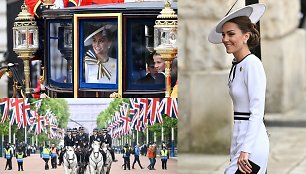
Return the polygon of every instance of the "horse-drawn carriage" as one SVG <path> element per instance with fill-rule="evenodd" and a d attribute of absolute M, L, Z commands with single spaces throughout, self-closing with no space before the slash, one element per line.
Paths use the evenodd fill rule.
<path fill-rule="evenodd" d="M 141 79 L 145 78 L 148 73 L 148 69 L 150 65 L 148 59 L 154 48 L 154 28 L 156 17 L 164 7 L 164 2 L 136 2 L 132 3 L 128 3 L 101 5 L 95 5 L 54 10 L 47 10 L 43 12 L 45 33 L 44 56 L 44 63 L 46 94 L 51 97 L 108 97 L 114 92 L 123 97 L 164 97 L 165 93 L 165 81 L 161 83 L 150 82 L 144 83 Z M 97 51 L 94 47 L 97 39 L 95 35 L 101 32 L 104 46 L 107 51 L 107 59 L 99 65 Z M 172 8 L 176 9 L 176 3 L 172 3 Z"/>
<path fill-rule="evenodd" d="M 172 31 L 167 27 L 163 33 L 159 29 L 156 35 L 154 28 L 157 17 L 165 6 L 165 3 L 161 1 L 148 2 L 136 2 L 113 4 L 105 4 L 57 9 L 44 10 L 42 16 L 42 20 L 37 22 L 39 32 L 37 33 L 36 25 L 30 30 L 25 26 L 14 29 L 14 51 L 19 54 L 28 54 L 19 57 L 24 59 L 24 74 L 18 74 L 22 68 L 18 65 L 12 64 L 0 69 L 0 79 L 4 72 L 9 72 L 8 75 L 14 78 L 14 84 L 15 94 L 19 92 L 20 95 L 13 95 L 13 97 L 21 97 L 25 93 L 27 97 L 40 90 L 34 91 L 33 89 L 37 87 L 37 79 L 45 88 L 41 89 L 50 97 L 66 98 L 75 97 L 112 97 L 111 94 L 115 97 L 165 97 L 166 80 L 174 86 L 176 82 L 177 78 L 176 72 L 167 72 L 167 63 L 162 71 L 157 73 L 154 69 L 155 62 L 152 57 L 154 49 L 154 43 L 172 42 L 176 43 L 176 34 L 176 29 Z M 165 77 L 165 73 L 172 73 L 172 81 Z M 34 59 L 30 54 L 35 52 L 34 45 L 38 50 Z M 177 10 L 176 2 L 173 2 L 172 9 Z M 161 78 L 157 78 L 160 73 L 163 74 Z M 25 6 L 20 14 L 24 14 Z M 32 21 L 30 14 L 28 22 Z M 16 26 L 20 21 L 15 21 Z M 167 91 L 169 91 L 169 85 L 167 85 Z M 27 34 L 23 33 L 26 28 Z M 42 63 L 40 68 L 39 59 Z M 28 67 L 32 64 L 37 66 Z M 35 40 L 39 37 L 39 41 Z M 42 74 L 42 78 L 38 77 Z M 27 47 L 24 47 L 25 42 Z M 29 59 L 32 60 L 30 64 Z"/>

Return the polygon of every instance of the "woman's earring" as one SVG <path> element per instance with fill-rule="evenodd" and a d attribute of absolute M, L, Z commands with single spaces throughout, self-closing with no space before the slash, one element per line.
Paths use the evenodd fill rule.
<path fill-rule="evenodd" d="M 247 42 L 245 39 L 243 43 L 246 44 Z"/>

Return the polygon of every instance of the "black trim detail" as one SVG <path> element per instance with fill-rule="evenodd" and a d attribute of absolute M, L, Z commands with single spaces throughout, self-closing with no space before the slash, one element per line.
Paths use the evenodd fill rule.
<path fill-rule="evenodd" d="M 234 115 L 243 115 L 250 116 L 251 114 L 252 113 L 242 112 L 234 112 Z"/>
<path fill-rule="evenodd" d="M 244 59 L 250 55 L 252 54 L 250 53 L 251 54 L 247 54 L 244 58 L 237 62 L 236 60 L 235 62 L 235 58 L 232 62 L 232 66 L 230 71 L 228 80 L 230 84 L 234 79 L 235 77 L 237 64 L 238 64 L 244 60 Z M 232 79 L 230 79 L 232 72 L 233 74 L 233 75 Z"/>
<path fill-rule="evenodd" d="M 238 115 L 247 116 L 249 117 L 244 117 L 234 116 L 234 120 L 249 120 L 251 113 L 243 112 L 234 112 L 234 115 Z"/>
<path fill-rule="evenodd" d="M 234 120 L 249 120 L 249 117 L 236 117 L 235 115 Z"/>

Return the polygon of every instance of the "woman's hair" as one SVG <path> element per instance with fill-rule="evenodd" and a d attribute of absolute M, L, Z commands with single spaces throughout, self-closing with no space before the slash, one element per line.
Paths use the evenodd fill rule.
<path fill-rule="evenodd" d="M 111 41 L 113 37 L 113 35 L 110 29 L 104 28 L 106 29 L 104 29 L 100 32 L 102 36 L 103 37 L 107 39 L 109 41 Z"/>
<path fill-rule="evenodd" d="M 226 22 L 232 22 L 236 24 L 237 24 L 238 28 L 244 33 L 250 32 L 250 36 L 247 42 L 248 45 L 250 49 L 251 49 L 259 45 L 260 41 L 260 35 L 257 29 L 256 30 L 256 25 L 252 23 L 248 16 L 241 16 L 232 19 Z"/>

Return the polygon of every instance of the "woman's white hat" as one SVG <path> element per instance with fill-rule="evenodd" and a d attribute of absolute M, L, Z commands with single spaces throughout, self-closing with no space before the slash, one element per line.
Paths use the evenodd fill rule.
<path fill-rule="evenodd" d="M 107 37 L 105 38 L 110 39 L 112 36 L 111 35 L 113 31 L 113 28 L 115 28 L 111 25 L 105 25 L 101 27 L 89 35 L 84 41 L 84 46 L 88 46 L 92 44 L 93 40 L 93 38 L 91 38 L 97 34 L 97 33 L 101 32 L 102 36 L 103 37 Z"/>
<path fill-rule="evenodd" d="M 264 13 L 266 8 L 264 4 L 253 4 L 251 5 L 245 6 L 232 12 L 228 14 L 222 19 L 217 24 L 210 33 L 208 37 L 208 41 L 212 43 L 217 44 L 222 43 L 222 28 L 224 24 L 225 23 L 230 20 L 237 17 L 244 16 L 248 16 L 250 19 L 252 23 L 256 24 L 262 16 Z"/>

